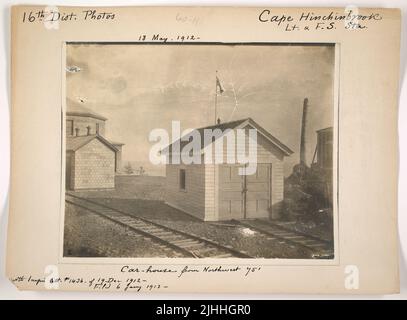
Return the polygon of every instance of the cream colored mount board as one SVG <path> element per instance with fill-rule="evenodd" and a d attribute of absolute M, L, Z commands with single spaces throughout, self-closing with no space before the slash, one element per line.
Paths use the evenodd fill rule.
<path fill-rule="evenodd" d="M 291 293 L 385 294 L 399 292 L 397 218 L 397 119 L 401 10 L 376 8 L 172 7 L 82 7 L 16 6 L 11 9 L 12 159 L 9 225 L 7 247 L 7 276 L 20 290 L 61 290 L 138 292 Z"/>

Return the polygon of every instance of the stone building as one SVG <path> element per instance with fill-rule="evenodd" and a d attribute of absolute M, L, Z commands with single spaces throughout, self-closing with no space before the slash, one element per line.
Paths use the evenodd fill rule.
<path fill-rule="evenodd" d="M 121 167 L 121 161 L 122 143 L 114 142 L 110 141 L 105 138 L 105 123 L 107 119 L 87 108 L 80 103 L 69 100 L 67 101 L 66 124 L 65 128 L 66 136 L 66 189 L 72 190 L 87 189 L 103 189 L 115 187 L 115 176 Z"/>

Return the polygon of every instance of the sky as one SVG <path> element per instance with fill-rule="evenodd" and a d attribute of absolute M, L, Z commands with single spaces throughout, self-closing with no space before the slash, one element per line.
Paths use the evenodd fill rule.
<path fill-rule="evenodd" d="M 285 176 L 290 175 L 293 166 L 299 162 L 300 137 L 303 101 L 306 96 L 309 100 L 306 142 L 308 165 L 311 161 L 316 145 L 316 131 L 333 125 L 334 88 L 334 68 L 335 50 L 333 46 L 271 45 L 203 45 L 93 44 L 67 44 L 67 67 L 79 67 L 80 71 L 66 73 L 67 98 L 77 101 L 83 100 L 83 105 L 106 117 L 106 138 L 124 143 L 122 159 L 124 163 L 130 161 L 135 165 L 143 165 L 150 174 L 165 174 L 164 168 L 151 166 L 148 159 L 149 151 L 154 143 L 148 140 L 150 130 L 163 127 L 171 133 L 171 121 L 180 120 L 182 130 L 214 124 L 214 106 L 216 70 L 224 91 L 217 99 L 218 116 L 223 122 L 250 117 L 295 152 L 285 160 Z"/>

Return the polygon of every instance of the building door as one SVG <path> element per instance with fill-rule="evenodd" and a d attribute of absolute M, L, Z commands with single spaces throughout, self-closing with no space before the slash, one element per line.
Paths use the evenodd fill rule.
<path fill-rule="evenodd" d="M 258 164 L 256 173 L 252 175 L 239 175 L 238 170 L 243 167 L 239 165 L 219 165 L 219 220 L 241 219 L 262 218 L 268 218 L 271 213 L 271 174 L 272 176 L 271 164 Z"/>
<path fill-rule="evenodd" d="M 244 217 L 243 189 L 244 183 L 243 176 L 238 175 L 238 169 L 242 167 L 239 165 L 219 165 L 219 220 L 243 219 Z"/>
<path fill-rule="evenodd" d="M 268 218 L 270 214 L 271 204 L 271 164 L 258 164 L 257 169 L 255 174 L 245 176 L 246 184 L 245 206 L 246 214 L 245 218 Z"/>

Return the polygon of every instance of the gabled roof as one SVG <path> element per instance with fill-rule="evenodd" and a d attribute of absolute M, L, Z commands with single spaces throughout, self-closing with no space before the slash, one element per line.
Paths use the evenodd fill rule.
<path fill-rule="evenodd" d="M 207 129 L 213 130 L 218 129 L 222 130 L 222 132 L 229 129 L 231 130 L 235 129 L 244 128 L 247 126 L 251 126 L 255 129 L 280 150 L 287 156 L 292 154 L 293 152 L 291 149 L 259 125 L 251 118 L 242 119 L 233 121 L 219 124 L 195 129 L 200 135 L 201 139 L 201 150 L 202 150 L 215 141 L 209 142 L 205 141 L 204 136 L 204 131 Z M 184 146 L 188 144 L 191 141 L 183 141 L 183 136 L 180 140 L 176 140 L 180 142 L 180 150 L 182 150 Z M 169 152 L 170 154 L 172 151 L 172 145 L 176 142 L 174 142 L 162 150 L 163 153 Z"/>
<path fill-rule="evenodd" d="M 67 108 L 66 115 L 71 116 L 77 116 L 90 117 L 104 121 L 108 119 L 100 115 L 86 107 L 81 103 L 74 101 L 70 99 L 67 99 Z"/>
<path fill-rule="evenodd" d="M 84 136 L 70 136 L 66 138 L 66 151 L 76 151 L 95 139 L 97 139 L 104 144 L 109 148 L 115 152 L 119 151 L 114 145 L 100 135 L 86 135 Z"/>

